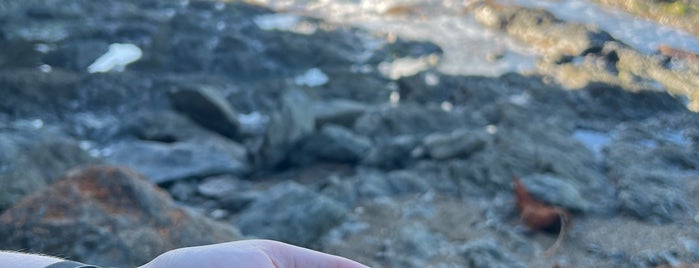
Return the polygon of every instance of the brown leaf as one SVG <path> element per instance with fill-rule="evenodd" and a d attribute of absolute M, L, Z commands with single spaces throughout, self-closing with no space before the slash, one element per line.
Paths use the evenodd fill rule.
<path fill-rule="evenodd" d="M 565 232 L 566 226 L 570 220 L 570 214 L 565 210 L 561 208 L 547 205 L 533 198 L 520 181 L 519 178 L 515 178 L 514 183 L 515 187 L 514 189 L 516 197 L 516 205 L 522 221 L 523 221 L 526 226 L 534 230 L 554 233 L 558 233 L 558 237 L 555 243 L 547 251 L 552 253 L 560 244 Z"/>

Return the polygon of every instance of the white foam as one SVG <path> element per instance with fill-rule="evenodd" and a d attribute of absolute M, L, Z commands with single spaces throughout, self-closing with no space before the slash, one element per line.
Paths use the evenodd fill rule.
<path fill-rule="evenodd" d="M 141 49 L 135 45 L 126 43 L 115 43 L 110 45 L 108 51 L 93 62 L 87 69 L 88 73 L 105 72 L 109 72 L 113 70 L 120 71 L 124 70 L 125 66 L 140 59 L 142 55 Z"/>

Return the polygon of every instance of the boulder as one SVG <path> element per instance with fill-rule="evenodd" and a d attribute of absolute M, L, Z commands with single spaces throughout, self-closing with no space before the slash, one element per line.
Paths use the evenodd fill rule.
<path fill-rule="evenodd" d="M 334 99 L 336 100 L 320 101 L 315 103 L 313 107 L 316 120 L 315 121 L 316 126 L 322 126 L 330 123 L 340 125 L 346 127 L 352 127 L 357 118 L 358 118 L 368 109 L 367 105 L 350 100 L 340 99 Z"/>
<path fill-rule="evenodd" d="M 464 245 L 462 251 L 462 256 L 465 260 L 467 267 L 491 267 L 495 268 L 518 267 L 524 267 L 523 263 L 515 259 L 508 253 L 503 251 L 500 246 L 489 240 L 475 240 L 477 241 L 472 241 Z"/>
<path fill-rule="evenodd" d="M 65 171 L 78 165 L 89 163 L 97 161 L 80 148 L 77 141 L 68 138 L 56 130 L 46 129 L 50 127 L 45 127 L 38 129 L 7 131 L 0 132 L 0 211 L 5 210 L 25 196 L 43 188 L 57 180 Z M 40 120 L 33 123 L 37 124 L 43 122 Z"/>
<path fill-rule="evenodd" d="M 596 200 L 586 200 L 581 194 L 579 189 L 580 187 L 573 181 L 546 174 L 534 174 L 522 178 L 521 180 L 528 192 L 532 194 L 536 198 L 549 204 L 563 207 L 575 211 L 586 211 L 591 207 L 589 202 L 593 202 Z"/>
<path fill-rule="evenodd" d="M 250 168 L 248 163 L 245 149 L 241 146 L 231 142 L 224 143 L 211 140 L 210 141 L 165 143 L 148 141 L 124 141 L 108 147 L 112 153 L 105 158 L 108 163 L 127 166 L 143 174 L 152 181 L 156 183 L 161 183 L 190 178 L 202 178 L 215 175 L 227 174 L 236 175 L 246 174 Z"/>
<path fill-rule="evenodd" d="M 310 98 L 303 91 L 297 90 L 289 90 L 281 97 L 281 111 L 272 115 L 265 135 L 262 143 L 255 157 L 255 161 L 258 166 L 276 167 L 286 159 L 290 149 L 300 140 L 314 131 L 315 127 L 315 119 L 313 111 L 313 105 Z"/>
<path fill-rule="evenodd" d="M 429 156 L 435 159 L 445 159 L 457 157 L 466 157 L 474 152 L 481 150 L 484 148 L 489 139 L 489 134 L 482 130 L 476 131 L 465 129 L 461 129 L 448 133 L 435 133 L 427 136 L 423 141 L 424 146 Z"/>
<path fill-rule="evenodd" d="M 301 142 L 300 150 L 296 150 L 289 156 L 291 162 L 300 163 L 308 162 L 314 159 L 316 159 L 348 163 L 356 163 L 363 159 L 368 154 L 372 147 L 372 142 L 368 138 L 356 134 L 346 128 L 336 125 L 325 125 L 319 132 L 309 136 Z"/>
<path fill-rule="evenodd" d="M 278 240 L 306 247 L 314 246 L 325 233 L 342 222 L 348 212 L 347 208 L 330 198 L 314 192 L 306 187 L 293 182 L 287 182 L 276 185 L 262 194 L 266 198 L 259 198 L 245 210 L 241 212 L 235 223 L 242 231 L 246 235 L 262 238 Z"/>
<path fill-rule="evenodd" d="M 219 95 L 214 89 L 205 87 L 186 87 L 182 86 L 170 91 L 168 95 L 175 109 L 185 114 L 198 124 L 222 135 L 234 139 L 240 138 L 240 127 L 238 122 L 236 113 L 223 97 Z"/>
<path fill-rule="evenodd" d="M 88 166 L 69 171 L 58 183 L 23 200 L 0 216 L 0 248 L 48 254 L 105 266 L 135 267 L 144 263 L 164 252 L 175 248 L 230 241 L 242 238 L 234 227 L 211 221 L 205 217 L 176 205 L 169 196 L 140 175 L 126 168 L 107 166 Z"/>

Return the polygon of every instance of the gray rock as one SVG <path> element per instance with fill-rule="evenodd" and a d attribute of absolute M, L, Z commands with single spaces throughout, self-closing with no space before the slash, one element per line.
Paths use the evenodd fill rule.
<path fill-rule="evenodd" d="M 653 223 L 666 223 L 671 222 L 687 214 L 690 208 L 687 198 L 679 188 L 656 183 L 648 183 L 648 177 L 639 174 L 638 178 L 624 180 L 619 188 L 618 198 L 621 211 L 622 211 L 643 220 Z M 653 179 L 665 179 L 672 180 L 674 177 L 657 177 Z"/>
<path fill-rule="evenodd" d="M 301 150 L 290 155 L 292 162 L 308 162 L 308 158 L 312 157 L 317 159 L 348 163 L 356 163 L 365 158 L 368 154 L 372 147 L 372 143 L 368 138 L 358 135 L 343 127 L 336 125 L 324 125 L 319 133 L 310 136 L 305 139 L 300 146 Z"/>
<path fill-rule="evenodd" d="M 271 116 L 267 131 L 262 144 L 257 153 L 255 160 L 257 165 L 268 167 L 274 167 L 278 165 L 286 159 L 288 152 L 294 144 L 314 131 L 315 125 L 315 121 L 312 103 L 309 97 L 303 92 L 299 90 L 289 90 L 282 97 L 282 106 L 281 111 Z"/>
<path fill-rule="evenodd" d="M 221 175 L 207 178 L 202 181 L 197 187 L 197 189 L 200 194 L 205 196 L 219 199 L 233 194 L 238 191 L 244 190 L 247 186 L 242 181 L 235 177 L 228 175 Z"/>
<path fill-rule="evenodd" d="M 384 168 L 402 168 L 412 161 L 411 157 L 411 152 L 421 143 L 421 139 L 411 135 L 401 135 L 388 140 L 383 143 L 378 143 L 373 146 L 367 156 L 363 159 L 362 164 L 377 166 Z"/>
<path fill-rule="evenodd" d="M 546 174 L 535 174 L 521 178 L 521 180 L 528 192 L 529 192 L 536 198 L 549 204 L 564 207 L 571 210 L 587 212 L 591 207 L 590 202 L 594 202 L 596 200 L 587 200 L 583 198 L 579 190 L 580 187 L 575 182 L 558 177 Z"/>
<path fill-rule="evenodd" d="M 240 191 L 235 193 L 227 195 L 221 198 L 218 202 L 221 208 L 229 211 L 233 213 L 239 212 L 245 209 L 256 200 L 259 198 L 264 197 L 263 193 L 255 191 Z"/>
<path fill-rule="evenodd" d="M 462 250 L 462 255 L 466 262 L 468 267 L 477 268 L 495 268 L 518 267 L 524 267 L 524 265 L 519 261 L 515 259 L 508 253 L 502 251 L 500 247 L 491 241 L 485 240 L 477 240 L 467 243 Z"/>
<path fill-rule="evenodd" d="M 43 188 L 57 180 L 66 170 L 82 164 L 93 163 L 97 161 L 80 148 L 78 142 L 64 136 L 55 130 L 44 129 L 36 129 L 16 131 L 6 131 L 0 132 L 0 211 L 3 211 L 25 196 Z"/>
<path fill-rule="evenodd" d="M 195 122 L 222 135 L 232 139 L 236 139 L 240 137 L 240 127 L 236 117 L 236 113 L 223 97 L 219 95 L 213 88 L 203 87 L 178 87 L 168 93 L 168 95 L 175 109 L 187 115 Z"/>
<path fill-rule="evenodd" d="M 59 182 L 23 200 L 0 216 L 0 237 L 0 248 L 19 250 L 65 257 L 74 260 L 108 266 L 136 267 L 169 250 L 182 247 L 224 242 L 243 238 L 234 227 L 211 221 L 204 216 L 177 206 L 168 195 L 134 172 L 124 168 L 105 166 L 92 166 L 69 171 Z"/>
<path fill-rule="evenodd" d="M 189 178 L 202 178 L 214 175 L 226 174 L 237 175 L 247 174 L 250 168 L 246 158 L 245 151 L 241 146 L 233 143 L 218 143 L 214 142 L 204 143 L 186 142 L 164 143 L 145 141 L 134 141 L 132 142 L 122 142 L 109 147 L 112 153 L 105 158 L 107 162 L 132 168 L 146 176 L 155 183 L 160 183 Z"/>
<path fill-rule="evenodd" d="M 489 139 L 489 134 L 484 131 L 477 131 L 465 129 L 459 129 L 447 134 L 437 133 L 429 135 L 423 140 L 423 145 L 425 146 L 429 156 L 435 159 L 445 159 L 457 157 L 464 157 L 484 148 Z"/>
<path fill-rule="evenodd" d="M 334 124 L 346 127 L 352 127 L 357 118 L 359 118 L 368 108 L 368 106 L 362 103 L 350 100 L 342 99 L 334 99 L 336 100 L 320 101 L 315 103 L 313 107 L 316 120 L 315 122 L 316 126 L 322 126 L 326 124 Z"/>
<path fill-rule="evenodd" d="M 318 194 L 303 186 L 292 182 L 287 182 L 275 186 L 264 193 L 265 198 L 258 199 L 248 208 L 240 213 L 239 217 L 235 222 L 245 235 L 255 236 L 261 238 L 274 239 L 306 247 L 314 245 L 320 237 L 332 228 L 342 222 L 348 211 L 343 205 L 325 196 Z"/>

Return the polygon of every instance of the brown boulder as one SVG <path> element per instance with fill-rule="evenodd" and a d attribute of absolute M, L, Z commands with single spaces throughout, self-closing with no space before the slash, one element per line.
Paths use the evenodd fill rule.
<path fill-rule="evenodd" d="M 125 168 L 109 166 L 89 166 L 68 171 L 59 182 L 44 190 L 33 194 L 19 202 L 0 216 L 0 248 L 41 253 L 65 257 L 70 259 L 107 266 L 133 267 L 144 263 L 166 251 L 175 248 L 230 241 L 240 238 L 239 232 L 233 227 L 212 221 L 192 211 L 177 206 L 169 196 L 135 172 Z"/>

